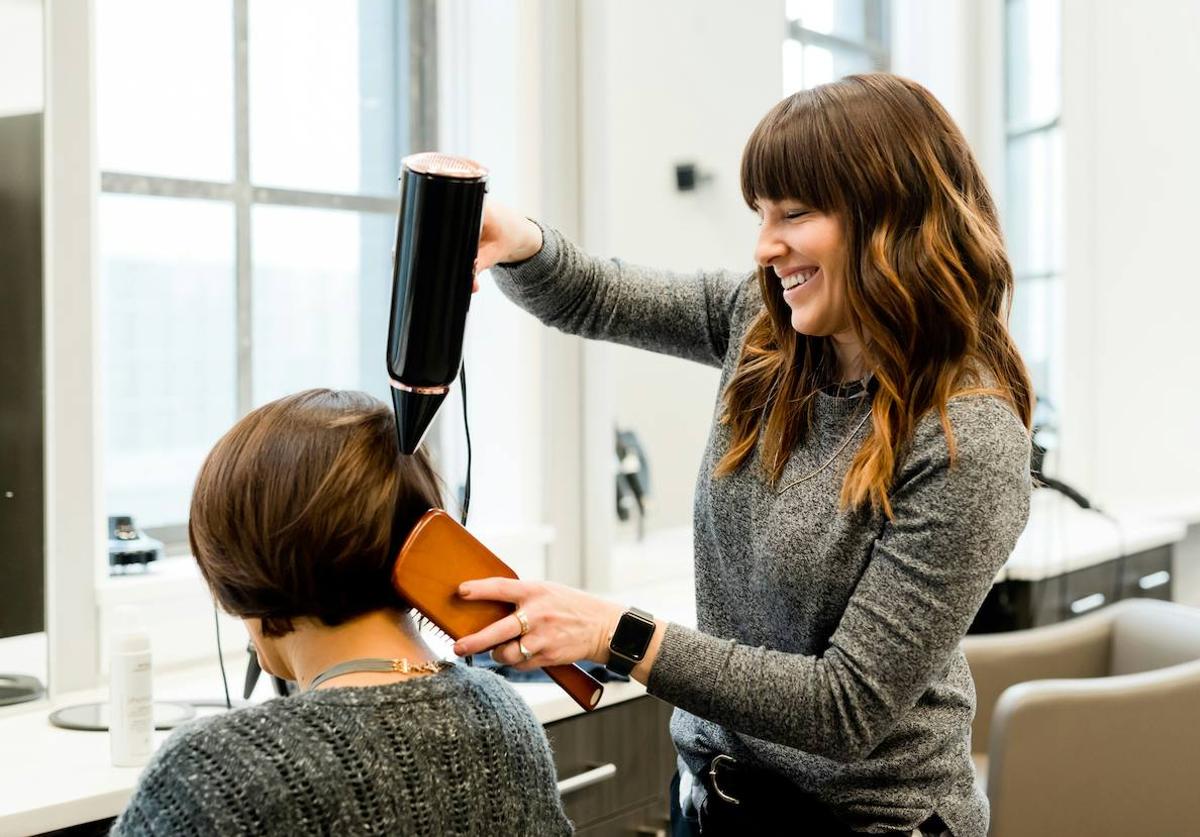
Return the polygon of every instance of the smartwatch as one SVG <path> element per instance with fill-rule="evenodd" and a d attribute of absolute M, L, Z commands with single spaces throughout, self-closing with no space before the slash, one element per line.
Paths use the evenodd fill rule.
<path fill-rule="evenodd" d="M 628 676 L 632 670 L 644 657 L 655 631 L 656 624 L 651 614 L 631 606 L 621 617 L 609 643 L 610 657 L 606 667 L 610 671 L 617 674 Z"/>

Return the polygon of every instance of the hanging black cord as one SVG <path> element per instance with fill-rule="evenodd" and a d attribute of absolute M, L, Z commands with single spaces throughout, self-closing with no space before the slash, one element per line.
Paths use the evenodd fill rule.
<path fill-rule="evenodd" d="M 462 409 L 467 448 L 467 466 L 461 508 L 461 522 L 464 527 L 467 521 L 470 500 L 471 484 L 471 463 L 472 457 L 467 405 L 467 390 L 465 360 L 460 371 L 460 378 L 462 401 Z M 474 666 L 474 655 L 469 655 L 463 659 L 468 668 Z"/>
<path fill-rule="evenodd" d="M 224 690 L 226 709 L 232 709 L 225 667 L 223 659 L 223 653 L 221 645 L 219 618 L 218 608 L 214 602 L 214 622 L 216 630 L 216 634 L 218 655 Z"/>
<path fill-rule="evenodd" d="M 471 491 L 471 466 L 472 454 L 467 405 L 467 391 L 466 370 L 464 361 L 460 374 L 460 378 L 462 401 L 462 409 L 467 449 L 467 464 L 466 475 L 463 492 L 463 497 L 460 522 L 465 526 L 467 522 Z"/>

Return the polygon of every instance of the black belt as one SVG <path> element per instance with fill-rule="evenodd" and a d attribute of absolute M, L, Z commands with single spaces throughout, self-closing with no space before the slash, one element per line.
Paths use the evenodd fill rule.
<path fill-rule="evenodd" d="M 700 814 L 701 833 L 714 835 L 742 833 L 748 828 L 758 829 L 757 833 L 791 833 L 820 835 L 824 837 L 849 837 L 860 834 L 838 819 L 826 805 L 774 771 L 746 766 L 730 756 L 722 754 L 713 758 L 699 778 L 708 792 Z M 920 826 L 922 833 L 941 834 L 946 826 L 936 814 Z M 792 824 L 785 832 L 778 830 Z"/>

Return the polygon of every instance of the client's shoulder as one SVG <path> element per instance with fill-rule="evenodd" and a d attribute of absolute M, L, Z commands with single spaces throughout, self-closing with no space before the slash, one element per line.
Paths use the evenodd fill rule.
<path fill-rule="evenodd" d="M 211 811 L 192 803 L 196 800 L 215 801 L 224 799 L 244 781 L 244 758 L 229 720 L 240 713 L 235 712 L 192 720 L 175 729 L 158 749 L 140 776 L 135 792 L 111 831 L 111 836 L 124 837 L 170 833 L 217 833 Z"/>
<path fill-rule="evenodd" d="M 278 718 L 282 717 L 287 699 L 275 699 L 261 705 L 245 707 L 188 721 L 174 730 L 157 750 L 143 773 L 142 784 L 165 780 L 177 775 L 200 777 L 219 782 L 224 774 L 239 771 L 257 756 L 262 733 L 278 729 Z"/>
<path fill-rule="evenodd" d="M 411 704 L 409 711 L 419 715 L 422 711 L 434 712 L 444 718 L 455 717 L 474 726 L 514 728 L 524 726 L 532 727 L 539 726 L 531 708 L 508 681 L 491 670 L 483 667 L 472 667 L 457 663 L 436 675 L 380 689 L 380 696 Z M 359 697 L 367 697 L 366 690 L 356 690 Z"/>
<path fill-rule="evenodd" d="M 469 703 L 485 707 L 496 713 L 501 723 L 508 725 L 518 723 L 540 726 L 528 702 L 521 697 L 516 690 L 505 678 L 486 668 L 459 665 L 454 668 L 464 695 Z"/>

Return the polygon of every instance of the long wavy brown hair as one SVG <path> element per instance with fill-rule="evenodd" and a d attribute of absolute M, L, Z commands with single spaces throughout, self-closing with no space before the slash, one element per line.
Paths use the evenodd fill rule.
<path fill-rule="evenodd" d="M 1034 397 L 1028 373 L 1007 328 L 1014 282 L 994 204 L 966 140 L 940 103 L 922 85 L 893 75 L 878 73 L 853 76 L 794 94 L 778 103 L 759 123 L 746 144 L 741 167 L 742 195 L 753 210 L 760 199 L 797 201 L 840 220 L 846 254 L 842 272 L 851 327 L 863 346 L 868 369 L 873 373 L 872 424 L 843 481 L 840 499 L 843 508 L 869 505 L 892 517 L 888 493 L 899 461 L 919 419 L 937 409 L 953 463 L 957 450 L 946 404 L 953 395 L 991 394 L 1004 398 L 1029 429 Z M 816 392 L 832 381 L 837 365 L 830 337 L 799 334 L 792 327 L 780 284 L 772 268 L 759 268 L 758 279 L 765 306 L 749 328 L 735 372 L 725 391 L 722 421 L 731 427 L 731 448 L 716 466 L 716 477 L 736 471 L 751 455 L 762 431 L 761 464 L 771 485 L 778 483 L 790 451 L 809 433 Z"/>

